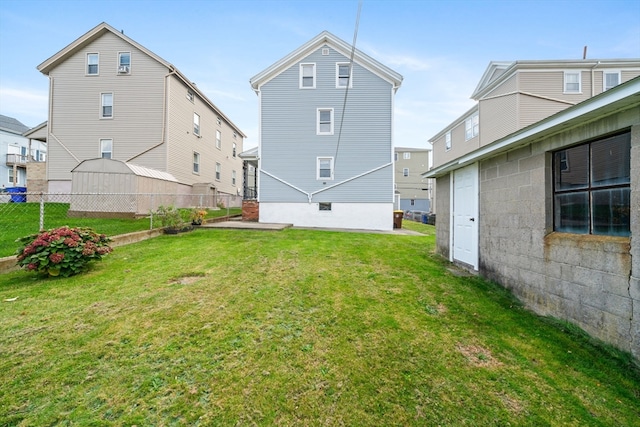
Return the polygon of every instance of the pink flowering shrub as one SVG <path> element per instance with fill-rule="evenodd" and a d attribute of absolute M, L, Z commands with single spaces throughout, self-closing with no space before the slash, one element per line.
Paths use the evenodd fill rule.
<path fill-rule="evenodd" d="M 83 227 L 72 228 L 64 226 L 17 239 L 22 245 L 16 252 L 18 265 L 30 271 L 34 271 L 52 276 L 60 275 L 66 277 L 74 275 L 85 270 L 89 261 L 96 259 L 99 260 L 113 250 L 109 245 L 110 239 L 103 234 L 97 234 L 92 229 Z"/>

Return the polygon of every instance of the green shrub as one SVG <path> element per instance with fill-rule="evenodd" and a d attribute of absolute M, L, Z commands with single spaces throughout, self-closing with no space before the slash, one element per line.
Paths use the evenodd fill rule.
<path fill-rule="evenodd" d="M 71 228 L 65 226 L 59 228 L 51 229 L 17 239 L 22 245 L 16 252 L 18 265 L 28 270 L 51 276 L 56 276 L 60 275 L 66 277 L 74 275 L 84 271 L 91 260 L 99 260 L 113 250 L 108 244 L 111 240 L 103 234 L 98 234 L 90 228 L 83 227 Z"/>

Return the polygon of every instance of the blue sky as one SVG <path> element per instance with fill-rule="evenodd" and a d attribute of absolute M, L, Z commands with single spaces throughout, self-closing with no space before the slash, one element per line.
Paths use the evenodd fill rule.
<path fill-rule="evenodd" d="M 245 149 L 258 144 L 258 101 L 249 84 L 250 78 L 326 29 L 351 44 L 353 38 L 359 0 L 328 0 L 321 2 L 302 0 L 151 1 L 141 0 L 89 0 L 79 1 L 0 0 L 0 114 L 16 118 L 29 127 L 47 120 L 48 78 L 35 70 L 38 65 L 99 23 L 106 22 L 174 65 L 196 84 L 249 138 L 245 143 Z M 363 0 L 356 47 L 404 76 L 404 81 L 395 98 L 395 145 L 400 146 L 427 147 L 427 140 L 473 105 L 469 98 L 490 60 L 581 59 L 586 44 L 589 59 L 640 58 L 640 0 L 522 0 L 518 1 L 452 0 Z"/>

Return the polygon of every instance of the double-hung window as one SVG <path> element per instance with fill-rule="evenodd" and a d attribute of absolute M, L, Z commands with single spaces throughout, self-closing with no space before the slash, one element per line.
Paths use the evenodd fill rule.
<path fill-rule="evenodd" d="M 619 71 L 605 71 L 603 74 L 603 91 L 608 90 L 620 84 L 621 80 Z"/>
<path fill-rule="evenodd" d="M 572 72 L 566 71 L 568 72 L 564 72 L 564 93 L 581 93 L 581 71 L 570 71 Z"/>
<path fill-rule="evenodd" d="M 220 130 L 216 130 L 216 148 L 221 149 L 221 132 Z"/>
<path fill-rule="evenodd" d="M 302 89 L 315 89 L 316 85 L 315 80 L 316 82 L 316 76 L 315 63 L 304 63 L 300 65 L 300 76 L 299 87 Z"/>
<path fill-rule="evenodd" d="M 447 132 L 445 135 L 445 151 L 449 151 L 450 150 L 452 145 L 451 136 L 451 132 Z"/>
<path fill-rule="evenodd" d="M 123 75 L 125 75 L 130 74 L 131 66 L 131 53 L 129 52 L 119 52 L 118 55 L 118 74 Z"/>
<path fill-rule="evenodd" d="M 236 171 L 234 170 L 232 170 L 232 175 L 231 179 L 232 183 L 232 186 L 236 186 Z"/>
<path fill-rule="evenodd" d="M 409 177 L 409 168 L 403 168 L 403 177 Z"/>
<path fill-rule="evenodd" d="M 411 159 L 411 153 L 409 152 L 404 152 L 403 155 L 403 159 L 407 160 Z"/>
<path fill-rule="evenodd" d="M 332 109 L 317 109 L 317 135 L 333 135 L 334 131 L 334 122 L 333 118 L 334 114 L 334 110 Z"/>
<path fill-rule="evenodd" d="M 219 181 L 221 178 L 221 165 L 220 163 L 216 163 L 215 170 L 215 179 Z"/>
<path fill-rule="evenodd" d="M 101 111 L 100 118 L 113 118 L 113 93 L 101 93 Z"/>
<path fill-rule="evenodd" d="M 478 135 L 479 131 L 479 115 L 476 113 L 465 121 L 465 139 L 468 140 Z"/>
<path fill-rule="evenodd" d="M 317 157 L 317 180 L 333 180 L 333 173 L 334 175 L 333 166 L 333 157 Z"/>
<path fill-rule="evenodd" d="M 193 118 L 193 132 L 196 136 L 200 136 L 201 135 L 200 130 L 200 116 L 196 113 L 194 113 Z"/>
<path fill-rule="evenodd" d="M 193 152 L 193 173 L 198 174 L 199 174 L 200 158 L 200 154 L 197 152 Z"/>
<path fill-rule="evenodd" d="M 349 63 L 336 63 L 336 87 L 341 88 L 352 87 L 352 78 L 351 67 Z"/>
<path fill-rule="evenodd" d="M 100 139 L 100 148 L 101 158 L 110 159 L 112 158 L 113 143 L 113 139 Z"/>
<path fill-rule="evenodd" d="M 554 182 L 554 230 L 567 233 L 630 236 L 630 194 L 630 132 L 622 133 L 554 152 L 553 158 Z"/>
<path fill-rule="evenodd" d="M 98 75 L 99 73 L 99 54 L 97 53 L 88 53 L 87 56 L 87 63 L 86 74 L 89 75 Z"/>
<path fill-rule="evenodd" d="M 232 144 L 232 155 L 235 159 L 237 152 L 237 145 L 234 141 Z"/>

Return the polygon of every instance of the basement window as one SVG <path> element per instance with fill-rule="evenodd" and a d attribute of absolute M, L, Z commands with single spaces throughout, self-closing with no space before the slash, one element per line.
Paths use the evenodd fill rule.
<path fill-rule="evenodd" d="M 319 210 L 322 211 L 331 211 L 332 205 L 330 202 L 320 202 L 319 205 Z"/>

